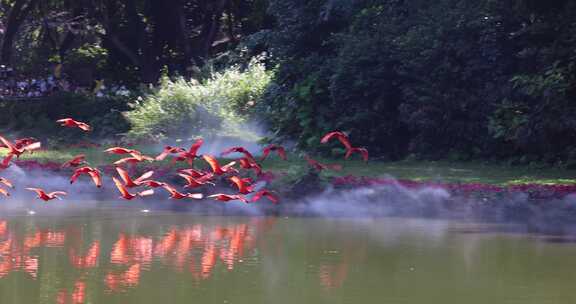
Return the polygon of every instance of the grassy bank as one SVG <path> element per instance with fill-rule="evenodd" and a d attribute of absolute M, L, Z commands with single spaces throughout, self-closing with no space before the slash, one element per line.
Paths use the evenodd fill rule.
<path fill-rule="evenodd" d="M 527 183 L 550 184 L 569 184 L 576 183 L 576 170 L 566 170 L 555 168 L 512 167 L 495 164 L 490 164 L 466 162 L 430 161 L 371 162 L 367 164 L 358 160 L 344 161 L 317 159 L 326 163 L 337 163 L 343 166 L 343 171 L 333 171 L 322 173 L 326 176 L 343 176 L 347 175 L 375 177 L 388 175 L 396 178 L 421 181 L 436 181 L 470 183 L 481 183 L 501 185 Z M 114 155 L 110 155 L 102 152 L 106 147 L 100 148 L 78 148 L 62 150 L 46 150 L 22 156 L 21 160 L 35 160 L 41 162 L 55 162 L 62 163 L 79 154 L 85 154 L 91 165 L 98 166 L 111 163 L 121 157 Z M 302 171 L 307 167 L 305 161 L 296 155 L 289 155 L 289 162 L 273 158 L 262 163 L 264 170 L 268 171 L 288 173 Z M 149 155 L 155 155 L 159 152 L 143 147 L 135 147 Z M 161 163 L 168 165 L 170 161 L 165 161 Z M 204 162 L 199 162 L 202 167 Z"/>

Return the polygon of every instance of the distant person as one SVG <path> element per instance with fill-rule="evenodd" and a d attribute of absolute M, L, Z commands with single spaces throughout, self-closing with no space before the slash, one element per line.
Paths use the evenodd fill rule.
<path fill-rule="evenodd" d="M 60 79 L 62 76 L 62 69 L 63 65 L 60 63 L 59 63 L 55 66 L 54 71 L 54 76 L 56 79 Z"/>
<path fill-rule="evenodd" d="M 102 79 L 98 80 L 95 80 L 95 85 L 93 90 L 93 94 L 97 95 L 100 91 L 100 90 L 104 89 L 104 80 Z"/>

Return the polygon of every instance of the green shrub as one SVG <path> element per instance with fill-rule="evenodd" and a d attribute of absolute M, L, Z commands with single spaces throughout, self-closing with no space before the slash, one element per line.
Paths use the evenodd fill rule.
<path fill-rule="evenodd" d="M 126 117 L 130 122 L 132 127 L 128 135 L 129 139 L 144 140 L 153 139 L 160 140 L 169 136 L 184 137 L 193 137 L 200 134 L 207 135 L 213 135 L 221 133 L 227 125 L 245 121 L 251 113 L 254 106 L 269 83 L 271 75 L 258 60 L 253 60 L 244 70 L 236 66 L 219 73 L 215 73 L 210 77 L 200 82 L 194 80 L 190 81 L 180 78 L 172 80 L 165 77 L 157 89 L 138 102 L 133 111 L 126 113 Z"/>

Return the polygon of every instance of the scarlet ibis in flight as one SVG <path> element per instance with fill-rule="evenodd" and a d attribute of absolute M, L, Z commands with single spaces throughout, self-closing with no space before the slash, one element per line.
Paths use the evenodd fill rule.
<path fill-rule="evenodd" d="M 18 149 L 20 149 L 26 146 L 28 146 L 38 142 L 38 140 L 32 137 L 25 137 L 27 138 L 22 138 L 14 140 L 14 146 Z"/>
<path fill-rule="evenodd" d="M 253 160 L 254 160 L 254 158 L 252 154 L 247 150 L 245 148 L 238 146 L 234 147 L 232 147 L 228 149 L 227 149 L 221 153 L 221 156 L 224 156 L 233 153 L 240 153 L 244 154 L 246 158 Z"/>
<path fill-rule="evenodd" d="M 141 154 L 141 152 L 137 150 L 120 147 L 114 147 L 104 150 L 104 152 L 112 154 L 122 155 L 127 154 Z"/>
<path fill-rule="evenodd" d="M 30 137 L 29 137 L 26 138 L 16 139 L 13 144 L 17 149 L 19 149 L 39 141 L 34 138 Z M 3 143 L 0 142 L 0 148 L 9 148 L 8 146 Z"/>
<path fill-rule="evenodd" d="M 145 180 L 140 182 L 141 185 L 144 185 L 151 188 L 157 188 L 162 187 L 167 184 L 166 183 L 153 180 Z"/>
<path fill-rule="evenodd" d="M 199 170 L 193 169 L 189 168 L 191 169 L 181 169 L 177 171 L 180 173 L 185 174 L 193 177 L 196 178 L 202 177 L 208 174 L 212 177 L 213 175 L 212 173 L 206 172 Z"/>
<path fill-rule="evenodd" d="M 124 169 L 120 167 L 116 167 L 116 170 L 127 188 L 131 188 L 136 187 L 142 185 L 142 182 L 152 177 L 154 173 L 154 171 L 148 171 L 143 174 L 139 177 L 133 180 L 129 175 L 127 171 Z"/>
<path fill-rule="evenodd" d="M 67 195 L 67 193 L 63 191 L 56 191 L 48 193 L 46 193 L 43 189 L 37 188 L 26 188 L 26 190 L 29 190 L 37 193 L 37 198 L 45 201 L 49 201 L 55 199 L 62 199 L 58 196 L 63 196 Z"/>
<path fill-rule="evenodd" d="M 231 162 L 226 165 L 222 166 L 220 166 L 219 162 L 213 156 L 209 155 L 203 155 L 203 159 L 209 164 L 214 174 L 219 175 L 219 176 L 229 172 L 236 172 L 237 174 L 237 170 L 232 167 L 237 163 L 235 161 Z"/>
<path fill-rule="evenodd" d="M 70 167 L 78 167 L 86 163 L 85 161 L 86 157 L 84 154 L 81 154 L 74 157 L 74 158 L 66 162 L 62 165 L 63 168 Z"/>
<path fill-rule="evenodd" d="M 14 155 L 15 154 L 8 154 L 2 161 L 0 164 L 0 170 L 2 170 L 7 169 L 10 165 L 10 163 Z"/>
<path fill-rule="evenodd" d="M 189 150 L 179 153 L 177 157 L 173 159 L 175 160 L 173 161 L 187 161 L 190 166 L 193 164 L 194 159 L 198 157 L 197 153 L 201 146 L 203 145 L 204 141 L 202 138 L 196 140 L 194 144 L 192 144 Z"/>
<path fill-rule="evenodd" d="M 119 160 L 114 162 L 113 164 L 117 166 L 125 164 L 133 164 L 133 165 L 138 163 L 142 161 L 141 160 L 137 158 L 131 157 L 126 157 L 128 158 L 123 158 Z"/>
<path fill-rule="evenodd" d="M 185 179 L 187 184 L 183 187 L 188 188 L 194 188 L 202 186 L 208 184 L 214 186 L 215 184 L 209 181 L 213 176 L 213 174 L 208 174 L 201 177 L 196 178 L 192 176 L 180 173 L 179 176 Z"/>
<path fill-rule="evenodd" d="M 155 160 L 154 158 L 147 156 L 143 155 L 143 153 L 137 150 L 133 149 L 129 149 L 121 147 L 114 147 L 104 150 L 104 152 L 112 154 L 120 155 L 124 155 L 128 154 L 132 157 L 125 158 L 128 159 L 135 159 L 139 161 L 145 161 L 143 160 L 151 161 Z M 131 162 L 129 161 L 123 161 L 126 162 Z"/>
<path fill-rule="evenodd" d="M 322 138 L 320 143 L 324 144 L 328 143 L 331 139 L 335 138 L 341 142 L 345 147 L 346 151 L 352 148 L 348 136 L 344 133 L 340 131 L 334 131 L 328 133 L 324 136 Z"/>
<path fill-rule="evenodd" d="M 262 167 L 254 161 L 247 158 L 242 158 L 240 159 L 239 160 L 239 164 L 241 168 L 250 170 L 251 168 L 256 174 L 257 175 L 261 175 L 262 173 Z"/>
<path fill-rule="evenodd" d="M 251 179 L 241 179 L 241 178 L 237 176 L 233 176 L 228 179 L 231 181 L 235 184 L 238 189 L 240 194 L 248 194 L 252 192 L 253 192 L 254 186 L 249 185 L 247 184 L 251 182 Z"/>
<path fill-rule="evenodd" d="M 345 159 L 347 159 L 354 153 L 360 153 L 363 159 L 363 160 L 367 162 L 369 157 L 367 149 L 363 148 L 356 147 L 352 147 L 352 146 L 347 135 L 340 131 L 335 131 L 327 133 L 321 140 L 321 143 L 324 144 L 328 142 L 334 138 L 338 139 L 345 147 L 346 151 Z"/>
<path fill-rule="evenodd" d="M 83 122 L 77 121 L 71 118 L 64 118 L 56 121 L 62 125 L 60 126 L 74 128 L 79 128 L 84 131 L 89 132 L 87 131 L 91 131 L 92 128 L 87 124 Z"/>
<path fill-rule="evenodd" d="M 41 143 L 39 142 L 34 142 L 32 143 L 19 148 L 14 144 L 5 138 L 1 136 L 0 137 L 0 141 L 3 145 L 9 149 L 9 155 L 12 154 L 17 157 L 18 157 L 22 154 L 27 151 L 32 151 L 41 148 Z"/>
<path fill-rule="evenodd" d="M 248 201 L 245 196 L 240 194 L 236 195 L 223 194 L 219 193 L 220 194 L 216 194 L 208 196 L 208 198 L 213 198 L 213 199 L 221 201 L 226 202 L 234 200 L 239 200 L 243 202 L 248 203 Z"/>
<path fill-rule="evenodd" d="M 270 153 L 274 151 L 278 153 L 279 157 L 284 160 L 288 160 L 287 159 L 285 148 L 279 145 L 274 144 L 270 144 L 263 149 L 263 155 L 261 159 L 261 161 L 263 161 L 267 158 Z"/>
<path fill-rule="evenodd" d="M 325 169 L 336 170 L 341 170 L 342 168 L 342 166 L 337 164 L 323 164 L 311 158 L 307 155 L 304 156 L 304 157 L 310 166 L 318 171 L 327 170 Z"/>
<path fill-rule="evenodd" d="M 169 154 L 176 154 L 186 152 L 186 150 L 182 148 L 178 147 L 176 147 L 166 146 L 162 152 L 154 159 L 157 161 L 161 161 L 165 159 Z"/>
<path fill-rule="evenodd" d="M 195 199 L 201 199 L 204 197 L 203 194 L 199 193 L 182 193 L 178 191 L 173 187 L 167 184 L 166 184 L 162 186 L 164 189 L 170 193 L 170 198 L 175 199 L 182 199 L 186 198 Z"/>
<path fill-rule="evenodd" d="M 279 202 L 279 198 L 273 193 L 267 190 L 261 190 L 257 192 L 256 192 L 253 197 L 252 196 L 251 202 L 255 202 L 258 201 L 264 197 L 268 198 L 270 201 L 276 204 Z"/>
<path fill-rule="evenodd" d="M 5 178 L 1 177 L 0 178 L 0 184 L 4 184 L 6 186 L 10 188 L 14 188 L 14 187 L 13 183 L 9 180 Z"/>
<path fill-rule="evenodd" d="M 362 148 L 354 147 L 349 150 L 347 150 L 345 157 L 345 159 L 347 159 L 354 153 L 360 153 L 362 158 L 365 162 L 367 162 L 369 158 L 369 154 L 367 149 L 366 148 Z"/>
<path fill-rule="evenodd" d="M 94 183 L 98 188 L 102 187 L 102 179 L 101 174 L 99 170 L 91 167 L 82 167 L 77 169 L 76 169 L 70 179 L 70 183 L 72 184 L 77 180 L 80 175 L 85 174 L 89 175 L 92 179 Z"/>
<path fill-rule="evenodd" d="M 114 177 L 112 177 L 113 180 L 117 188 L 121 194 L 121 198 L 128 200 L 131 200 L 138 196 L 142 197 L 149 196 L 154 194 L 154 190 L 153 189 L 149 189 L 135 194 L 130 193 L 122 183 L 121 181 Z"/>

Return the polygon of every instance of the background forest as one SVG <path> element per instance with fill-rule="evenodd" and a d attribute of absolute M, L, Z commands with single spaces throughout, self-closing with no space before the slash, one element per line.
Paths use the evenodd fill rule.
<path fill-rule="evenodd" d="M 571 167 L 576 165 L 576 2 L 567 0 L 437 0 L 195 0 L 2 0 L 0 10 L 0 61 L 17 75 L 48 75 L 58 68 L 79 84 L 90 88 L 83 94 L 62 92 L 44 98 L 45 102 L 16 101 L 6 98 L 0 104 L 0 127 L 14 131 L 28 130 L 47 131 L 43 121 L 51 121 L 64 113 L 107 126 L 98 136 L 120 133 L 130 136 L 167 135 L 166 115 L 181 116 L 182 121 L 190 121 L 193 132 L 212 127 L 213 122 L 228 119 L 259 121 L 269 129 L 269 141 L 294 141 L 299 148 L 329 155 L 332 149 L 319 146 L 320 136 L 331 130 L 347 131 L 358 146 L 366 146 L 376 158 L 385 160 L 411 158 L 464 160 L 479 159 L 504 160 L 519 164 L 538 162 Z M 103 81 L 128 87 L 131 94 L 94 97 L 94 82 Z M 208 115 L 215 116 L 216 120 L 201 120 Z"/>

